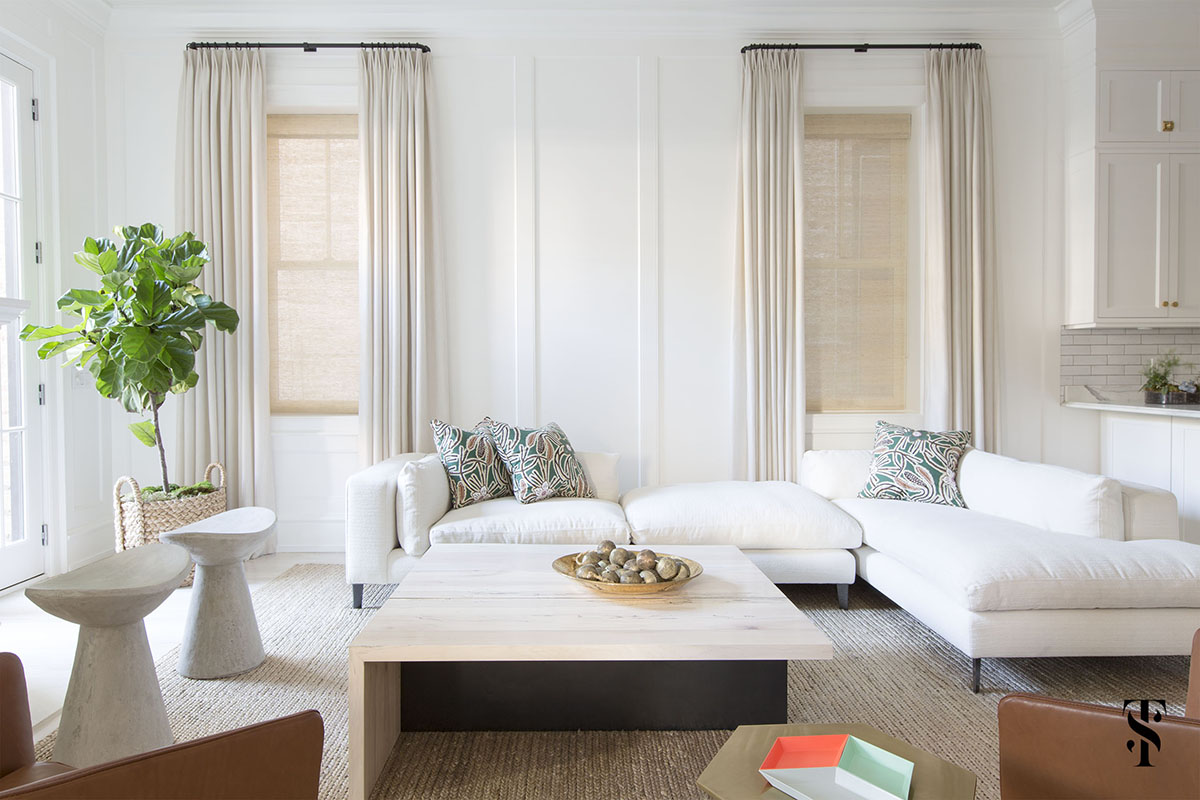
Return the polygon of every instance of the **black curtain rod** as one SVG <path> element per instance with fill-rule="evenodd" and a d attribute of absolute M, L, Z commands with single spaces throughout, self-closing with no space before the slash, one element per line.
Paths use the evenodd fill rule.
<path fill-rule="evenodd" d="M 878 49 L 982 49 L 980 43 L 939 43 L 909 44 L 874 44 L 865 43 L 861 44 L 751 44 L 741 48 L 742 53 L 753 50 L 789 50 L 793 49 L 830 50 L 851 50 L 862 53 Z"/>
<path fill-rule="evenodd" d="M 345 42 L 331 43 L 309 42 L 189 42 L 186 49 L 247 48 L 302 49 L 306 52 L 316 52 L 320 49 L 344 49 L 351 48 L 358 49 L 373 48 L 394 49 L 398 48 L 411 49 L 419 49 L 423 52 L 430 52 L 430 47 L 422 43 L 380 42 L 363 42 L 355 43 Z"/>

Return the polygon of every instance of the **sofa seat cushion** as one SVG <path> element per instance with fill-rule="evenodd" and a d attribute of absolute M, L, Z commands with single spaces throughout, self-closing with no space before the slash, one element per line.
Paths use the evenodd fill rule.
<path fill-rule="evenodd" d="M 429 532 L 430 543 L 586 544 L 608 539 L 621 544 L 629 543 L 629 530 L 620 506 L 614 502 L 596 499 L 568 498 L 552 498 L 524 505 L 512 496 L 482 502 L 447 512 Z"/>
<path fill-rule="evenodd" d="M 839 499 L 836 504 L 861 522 L 865 544 L 916 572 L 971 611 L 1043 609 L 1138 608 L 1177 607 L 1200 608 L 1200 546 L 1174 540 L 1119 541 L 1047 531 L 1033 526 L 963 508 L 873 499 Z"/>
<path fill-rule="evenodd" d="M 743 549 L 855 548 L 861 544 L 861 532 L 856 521 L 819 495 L 795 483 L 780 481 L 749 482 L 743 481 L 724 481 L 639 488 L 626 493 L 621 502 L 630 526 L 633 542 L 646 545 L 687 544 L 735 545 Z"/>

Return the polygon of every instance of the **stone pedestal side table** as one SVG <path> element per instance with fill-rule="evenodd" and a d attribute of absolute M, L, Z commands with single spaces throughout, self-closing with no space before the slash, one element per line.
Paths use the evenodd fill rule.
<path fill-rule="evenodd" d="M 24 590 L 27 597 L 45 611 L 80 626 L 77 648 L 60 721 L 53 759 L 77 767 L 86 767 L 174 744 L 143 620 L 182 583 L 192 564 L 185 550 L 169 544 L 150 544 L 115 554 L 75 570 L 51 578 Z"/>
<path fill-rule="evenodd" d="M 232 676 L 255 668 L 263 662 L 265 655 L 242 563 L 268 538 L 275 524 L 275 512 L 262 507 L 245 507 L 227 511 L 161 535 L 161 540 L 185 548 L 197 565 L 192 595 L 177 670 L 185 678 L 210 679 Z"/>

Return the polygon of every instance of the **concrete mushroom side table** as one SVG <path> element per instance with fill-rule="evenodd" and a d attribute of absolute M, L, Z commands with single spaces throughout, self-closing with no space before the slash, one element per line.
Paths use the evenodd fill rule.
<path fill-rule="evenodd" d="M 274 512 L 263 507 L 243 507 L 224 512 L 161 535 L 161 540 L 186 548 L 197 565 L 192 595 L 177 670 L 182 676 L 199 679 L 211 679 L 232 676 L 255 668 L 263 662 L 265 655 L 242 563 L 268 538 L 276 519 Z"/>
<path fill-rule="evenodd" d="M 170 544 L 150 544 L 115 554 L 75 570 L 51 578 L 24 590 L 28 599 L 52 615 L 80 625 L 77 647 L 60 721 L 53 759 L 77 767 L 86 767 L 174 744 L 143 620 L 178 587 L 192 566 L 186 551 Z"/>

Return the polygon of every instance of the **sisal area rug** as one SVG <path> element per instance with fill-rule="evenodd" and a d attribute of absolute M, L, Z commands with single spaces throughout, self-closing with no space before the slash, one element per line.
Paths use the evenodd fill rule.
<path fill-rule="evenodd" d="M 835 643 L 835 659 L 829 662 L 794 662 L 790 665 L 789 722 L 863 722 L 969 769 L 978 776 L 980 799 L 998 798 L 996 703 L 1008 691 L 1033 691 L 1060 697 L 1115 705 L 1130 697 L 1164 697 L 1173 713 L 1181 713 L 1186 687 L 1187 657 L 985 660 L 979 696 L 966 689 L 968 660 L 887 599 L 860 584 L 853 590 L 851 611 L 837 609 L 833 587 L 789 587 L 785 591 Z M 517 800 L 571 798 L 700 798 L 693 782 L 726 738 L 726 731 L 698 732 L 443 733 L 404 733 L 376 789 L 375 800 Z M 322 800 L 340 800 L 347 796 L 347 645 L 374 612 L 351 609 L 341 565 L 300 565 L 255 591 L 254 600 L 268 657 L 262 666 L 246 674 L 213 682 L 182 679 L 175 671 L 178 651 L 166 654 L 156 666 L 177 742 L 310 708 L 320 710 L 326 726 L 321 791 Z M 378 606 L 389 593 L 386 587 L 368 588 L 365 604 Z M 53 736 L 38 743 L 38 758 L 49 758 Z"/>

